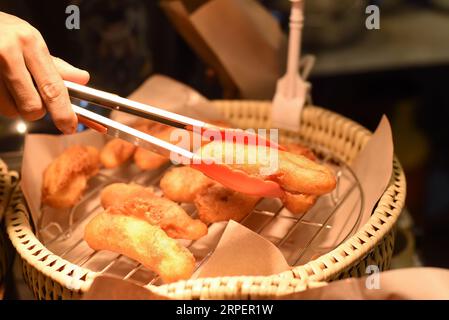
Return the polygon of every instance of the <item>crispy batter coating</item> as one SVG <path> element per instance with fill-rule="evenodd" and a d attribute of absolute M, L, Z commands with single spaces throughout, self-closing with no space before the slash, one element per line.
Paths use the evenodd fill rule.
<path fill-rule="evenodd" d="M 134 155 L 134 161 L 137 166 L 142 170 L 153 170 L 157 169 L 167 163 L 168 163 L 169 159 L 162 156 L 156 153 L 140 147 L 138 147 Z"/>
<path fill-rule="evenodd" d="M 109 141 L 102 149 L 100 155 L 100 160 L 104 167 L 110 169 L 118 167 L 130 159 L 133 155 L 135 151 L 136 147 L 132 144 L 119 138 L 116 138 Z"/>
<path fill-rule="evenodd" d="M 163 281 L 167 283 L 189 278 L 193 274 L 195 263 L 195 259 L 190 251 L 171 238 L 159 227 L 132 216 L 112 213 L 110 208 L 94 217 L 87 225 L 85 229 L 84 238 L 90 247 L 95 250 L 107 250 L 122 254 L 136 260 L 159 275 Z"/>
<path fill-rule="evenodd" d="M 166 158 L 148 150 L 139 147 L 139 148 L 128 142 L 117 138 L 109 141 L 103 148 L 100 155 L 102 163 L 106 168 L 115 168 L 124 163 L 134 155 L 134 159 L 139 168 L 147 170 L 155 169 L 167 162 Z M 131 126 L 136 129 L 146 133 L 151 134 L 157 137 L 168 141 L 170 137 L 171 127 L 149 120 L 142 119 L 137 121 Z"/>
<path fill-rule="evenodd" d="M 198 239 L 207 234 L 207 226 L 199 220 L 193 219 L 186 213 L 182 207 L 168 199 L 155 196 L 154 197 L 138 198 L 133 198 L 126 201 L 121 206 L 111 207 L 111 211 L 117 212 L 128 215 L 134 216 L 144 220 L 154 225 L 160 226 L 170 237 L 182 239 L 194 240 Z"/>
<path fill-rule="evenodd" d="M 149 150 L 139 147 L 138 147 L 134 154 L 134 162 L 140 169 L 145 170 L 154 170 L 168 163 L 169 159 Z M 171 132 L 173 128 L 165 125 L 153 122 L 147 122 L 145 123 L 138 124 L 134 127 L 141 131 L 152 135 L 162 140 L 169 141 Z"/>
<path fill-rule="evenodd" d="M 335 188 L 336 182 L 334 173 L 327 167 L 314 162 L 304 156 L 295 154 L 287 151 L 276 150 L 260 146 L 228 142 L 220 142 L 212 142 L 202 147 L 200 151 L 202 156 L 212 158 L 222 162 L 235 169 L 243 171 L 250 175 L 277 182 L 286 191 L 294 193 L 300 193 L 320 195 L 327 193 Z M 232 163 L 228 163 L 230 158 Z"/>
<path fill-rule="evenodd" d="M 114 183 L 107 186 L 101 191 L 100 198 L 101 204 L 104 209 L 107 209 L 108 207 L 115 206 L 122 204 L 127 200 L 131 198 L 140 197 L 151 197 L 155 196 L 153 187 L 144 187 L 140 185 L 136 184 Z"/>
<path fill-rule="evenodd" d="M 199 171 L 187 166 L 180 167 L 175 167 L 166 172 L 160 181 L 160 185 L 165 197 L 177 202 L 183 202 L 188 203 L 193 202 L 197 194 L 202 190 L 213 184 L 214 182 Z"/>
<path fill-rule="evenodd" d="M 193 151 L 195 137 L 198 138 L 194 132 L 168 126 L 163 124 L 147 120 L 143 120 L 134 125 L 135 128 L 146 133 L 153 135 L 153 136 L 181 147 L 188 150 Z M 154 170 L 159 168 L 165 164 L 168 163 L 169 159 L 149 150 L 142 148 L 137 148 L 137 149 L 134 155 L 134 161 L 139 168 L 143 170 Z M 227 127 L 227 122 L 221 121 L 210 121 L 209 123 L 223 127 Z M 201 144 L 206 142 L 200 140 Z M 183 139 L 188 139 L 187 141 Z"/>
<path fill-rule="evenodd" d="M 283 198 L 281 199 L 285 207 L 292 213 L 298 215 L 304 214 L 306 212 L 314 205 L 318 197 L 319 196 L 314 195 L 300 194 L 294 194 L 286 191 Z M 313 151 L 306 147 L 298 143 L 289 143 L 284 145 L 285 149 L 293 154 L 302 155 L 311 160 L 315 162 L 317 159 Z"/>
<path fill-rule="evenodd" d="M 44 172 L 42 191 L 42 203 L 55 208 L 67 208 L 71 207 L 77 203 L 86 187 L 88 179 L 96 174 L 99 169 L 99 153 L 96 148 L 89 146 L 76 145 L 68 148 L 49 165 Z"/>
<path fill-rule="evenodd" d="M 277 182 L 287 191 L 298 193 L 303 193 L 317 195 L 321 195 L 332 191 L 336 185 L 336 180 L 335 175 L 330 168 L 310 160 L 303 156 L 302 156 L 280 151 L 279 168 L 279 174 L 274 175 L 271 179 Z"/>
<path fill-rule="evenodd" d="M 317 158 L 313 151 L 301 144 L 297 143 L 288 143 L 283 145 L 283 146 L 287 151 L 297 155 L 301 155 L 309 159 L 310 160 L 315 161 L 318 159 Z"/>
<path fill-rule="evenodd" d="M 101 200 L 104 208 L 109 208 L 111 212 L 137 217 L 150 223 L 151 224 L 160 226 L 170 237 L 182 239 L 194 240 L 198 239 L 207 234 L 208 230 L 206 225 L 199 220 L 191 218 L 185 211 L 185 210 L 176 203 L 166 198 L 162 198 L 154 195 L 151 188 L 146 188 L 142 186 L 130 184 L 117 183 L 110 185 L 104 189 L 101 194 Z"/>
<path fill-rule="evenodd" d="M 197 195 L 194 202 L 201 220 L 206 223 L 210 223 L 231 220 L 240 221 L 250 213 L 261 198 L 240 193 L 226 188 L 217 183 L 214 185 L 204 189 Z"/>
<path fill-rule="evenodd" d="M 318 197 L 319 196 L 313 195 L 297 194 L 293 194 L 285 191 L 282 201 L 285 207 L 292 213 L 298 215 L 303 214 L 309 210 L 315 203 Z"/>

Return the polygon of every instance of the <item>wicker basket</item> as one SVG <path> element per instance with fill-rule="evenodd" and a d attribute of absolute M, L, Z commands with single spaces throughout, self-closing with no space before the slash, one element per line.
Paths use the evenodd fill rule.
<path fill-rule="evenodd" d="M 10 198 L 12 192 L 14 187 L 18 180 L 18 174 L 15 172 L 9 172 L 7 167 L 5 163 L 0 159 L 0 287 L 3 283 L 6 275 L 10 267 L 12 262 L 12 258 L 14 251 L 6 234 L 4 219 L 5 212 L 7 209 Z"/>
<path fill-rule="evenodd" d="M 220 299 L 224 298 L 241 299 L 272 298 L 297 291 L 301 291 L 313 286 L 320 285 L 324 282 L 347 277 L 356 277 L 365 275 L 367 265 L 376 265 L 382 270 L 388 269 L 391 259 L 394 243 L 394 227 L 404 204 L 406 189 L 405 177 L 398 160 L 394 159 L 392 178 L 388 187 L 379 201 L 370 219 L 358 232 L 332 251 L 302 266 L 295 267 L 288 271 L 267 277 L 231 277 L 211 278 L 183 281 L 161 286 L 149 286 L 155 292 L 172 298 L 185 299 Z M 97 273 L 79 267 L 53 254 L 38 241 L 30 225 L 28 212 L 17 187 L 12 198 L 11 205 L 7 213 L 7 229 L 10 239 L 23 260 L 24 277 L 38 299 L 78 299 L 89 287 Z M 280 139 L 299 139 L 305 142 L 323 146 L 345 161 L 350 163 L 370 138 L 370 132 L 352 121 L 334 113 L 317 107 L 304 108 L 300 133 L 281 132 Z M 270 128 L 269 118 L 271 103 L 251 101 L 215 101 L 215 105 L 221 110 L 225 118 L 231 120 L 237 127 Z"/>

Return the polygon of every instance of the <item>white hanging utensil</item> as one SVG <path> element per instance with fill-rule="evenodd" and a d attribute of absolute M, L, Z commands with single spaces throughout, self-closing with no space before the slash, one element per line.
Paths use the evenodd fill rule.
<path fill-rule="evenodd" d="M 290 28 L 287 67 L 287 71 L 285 75 L 278 80 L 276 91 L 273 102 L 272 115 L 272 127 L 280 128 L 290 130 L 297 131 L 299 127 L 299 123 L 302 109 L 305 104 L 309 88 L 309 84 L 301 78 L 299 71 L 299 65 L 301 46 L 301 34 L 304 20 L 303 9 L 303 0 L 290 0 L 292 4 L 290 19 Z"/>

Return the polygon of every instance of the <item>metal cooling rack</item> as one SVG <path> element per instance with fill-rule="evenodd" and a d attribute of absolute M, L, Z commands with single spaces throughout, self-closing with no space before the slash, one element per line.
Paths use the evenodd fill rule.
<path fill-rule="evenodd" d="M 353 234 L 360 221 L 364 202 L 362 188 L 357 178 L 351 168 L 322 150 L 319 153 L 321 161 L 334 167 L 337 175 L 337 185 L 333 192 L 320 197 L 313 208 L 301 216 L 296 216 L 287 211 L 278 199 L 262 199 L 251 213 L 245 218 L 240 223 L 268 239 L 278 247 L 284 255 L 289 265 L 294 266 L 303 264 L 332 250 Z M 102 211 L 99 199 L 100 192 L 106 185 L 116 182 L 132 182 L 155 187 L 156 193 L 163 194 L 159 188 L 159 180 L 170 166 L 166 166 L 160 170 L 146 172 L 129 170 L 118 175 L 116 171 L 103 170 L 95 177 L 90 180 L 88 189 L 81 201 L 68 212 L 68 220 L 66 214 L 58 213 L 62 221 L 55 221 L 45 222 L 45 217 L 49 215 L 50 208 L 43 206 L 41 217 L 37 224 L 37 235 L 44 245 L 55 254 L 77 265 L 102 274 L 112 274 L 142 285 L 155 284 L 161 284 L 159 277 L 154 273 L 135 261 L 122 255 L 106 251 L 95 251 L 89 248 L 83 237 L 84 227 L 93 215 Z M 346 234 L 340 234 L 338 241 L 326 246 L 322 246 L 326 233 L 333 228 L 332 223 L 333 219 L 337 219 L 338 210 L 348 199 L 353 192 L 357 192 L 357 201 L 350 214 L 355 217 L 354 223 Z M 195 241 L 180 240 L 180 242 L 192 251 L 197 261 L 196 270 L 210 257 L 215 247 L 208 248 L 195 252 L 195 244 L 202 239 Z M 180 204 L 193 218 L 197 218 L 197 212 L 192 204 Z M 302 236 L 300 243 L 294 241 L 298 234 Z M 345 188 L 341 187 L 345 179 Z M 133 176 L 128 180 L 125 176 Z"/>

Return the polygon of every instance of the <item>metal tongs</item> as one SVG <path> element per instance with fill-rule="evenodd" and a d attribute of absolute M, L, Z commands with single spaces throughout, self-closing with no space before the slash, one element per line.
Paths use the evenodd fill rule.
<path fill-rule="evenodd" d="M 137 146 L 145 148 L 168 158 L 174 153 L 181 159 L 183 164 L 187 164 L 227 187 L 236 191 L 252 195 L 268 197 L 281 197 L 283 193 L 282 189 L 276 182 L 268 181 L 249 175 L 242 171 L 233 169 L 225 164 L 219 163 L 210 159 L 203 159 L 200 155 L 108 118 L 74 104 L 72 98 L 72 106 L 80 121 L 89 127 L 101 133 L 125 140 Z M 264 144 L 272 148 L 281 148 L 278 144 L 257 135 L 238 129 L 224 129 L 217 126 L 158 108 L 121 97 L 117 95 L 95 89 L 67 81 L 65 81 L 70 97 L 92 103 L 109 109 L 123 112 L 154 121 L 173 127 L 195 132 L 203 133 L 205 130 L 218 132 L 224 140 L 227 132 L 232 131 L 233 136 L 247 137 L 251 135 L 255 136 L 258 145 Z M 246 143 L 249 139 L 242 139 Z"/>

